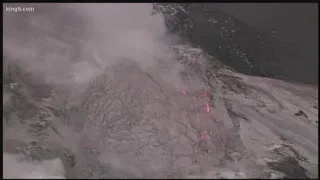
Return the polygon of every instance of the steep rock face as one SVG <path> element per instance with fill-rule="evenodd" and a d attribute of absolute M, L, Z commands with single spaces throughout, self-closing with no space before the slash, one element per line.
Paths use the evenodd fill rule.
<path fill-rule="evenodd" d="M 281 176 L 292 178 L 316 178 L 318 174 L 318 148 L 318 96 L 316 87 L 293 84 L 278 80 L 250 76 L 237 73 L 231 68 L 221 64 L 217 59 L 206 54 L 200 49 L 181 44 L 170 46 L 173 62 L 163 59 L 147 68 L 129 58 L 121 58 L 90 83 L 89 87 L 75 93 L 67 88 L 68 84 L 44 83 L 43 79 L 34 76 L 13 58 L 22 58 L 13 54 L 18 44 L 10 41 L 9 45 L 5 43 L 4 72 L 5 83 L 4 88 L 4 153 L 23 154 L 26 159 L 42 161 L 60 158 L 65 168 L 66 178 L 152 178 L 197 177 L 216 178 L 220 177 L 229 178 L 265 178 Z M 73 44 L 68 37 L 61 42 L 62 45 Z M 70 83 L 74 83 L 82 77 L 70 77 Z"/>
<path fill-rule="evenodd" d="M 176 3 L 158 3 L 154 5 L 155 11 L 163 13 L 166 20 L 166 24 L 169 30 L 180 35 L 189 40 L 196 46 L 200 46 L 203 50 L 219 59 L 223 63 L 235 69 L 239 72 L 250 75 L 268 77 L 285 80 L 296 81 L 305 83 L 318 84 L 318 77 L 317 61 L 313 59 L 316 57 L 315 51 L 303 50 L 295 45 L 286 42 L 282 42 L 275 38 L 269 33 L 262 32 L 240 20 L 228 14 L 219 8 L 219 5 L 210 3 L 186 3 L 182 4 Z"/>

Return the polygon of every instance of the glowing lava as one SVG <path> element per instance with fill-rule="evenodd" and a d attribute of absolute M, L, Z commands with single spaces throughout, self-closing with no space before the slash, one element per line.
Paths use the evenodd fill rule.
<path fill-rule="evenodd" d="M 175 85 L 176 88 L 178 92 L 182 92 L 185 96 L 186 94 L 187 96 L 188 92 L 187 90 L 181 90 L 178 85 Z M 208 101 L 205 106 L 205 110 L 208 114 L 210 112 L 210 108 L 209 103 Z M 209 98 L 209 94 L 206 90 L 204 93 L 204 96 Z M 196 97 L 191 98 L 194 100 L 199 99 Z"/>
<path fill-rule="evenodd" d="M 208 137 L 208 135 L 206 134 L 201 134 L 200 137 L 200 139 L 207 139 Z"/>
<path fill-rule="evenodd" d="M 209 103 L 206 103 L 205 110 L 205 111 L 209 113 L 210 112 L 210 108 Z"/>
<path fill-rule="evenodd" d="M 185 90 L 183 90 L 183 94 L 186 95 L 187 93 L 187 91 Z"/>

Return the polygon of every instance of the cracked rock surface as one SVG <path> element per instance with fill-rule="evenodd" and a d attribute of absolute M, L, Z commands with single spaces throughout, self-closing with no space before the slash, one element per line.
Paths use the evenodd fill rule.
<path fill-rule="evenodd" d="M 63 176 L 67 178 L 273 178 L 277 177 L 292 178 L 318 178 L 318 88 L 305 85 L 288 83 L 284 81 L 245 75 L 236 72 L 232 69 L 223 65 L 216 59 L 208 55 L 201 50 L 184 44 L 176 44 L 169 48 L 176 61 L 169 66 L 155 64 L 146 68 L 130 58 L 121 58 L 92 80 L 87 88 L 73 94 L 66 90 L 65 86 L 60 84 L 44 83 L 42 79 L 35 78 L 13 59 L 22 58 L 11 54 L 16 46 L 8 36 L 8 45 L 4 44 L 4 100 L 3 119 L 4 142 L 3 147 L 6 157 L 4 167 L 12 161 L 37 162 L 29 171 L 43 171 L 49 176 Z M 63 166 L 63 170 L 59 169 L 52 173 L 45 169 L 39 169 L 37 164 L 51 162 L 57 167 Z M 176 83 L 169 74 L 176 74 L 181 81 Z M 14 155 L 22 156 L 23 160 L 12 160 Z M 72 40 L 67 40 L 60 42 L 67 44 Z M 20 164 L 21 169 L 25 169 L 24 164 Z"/>

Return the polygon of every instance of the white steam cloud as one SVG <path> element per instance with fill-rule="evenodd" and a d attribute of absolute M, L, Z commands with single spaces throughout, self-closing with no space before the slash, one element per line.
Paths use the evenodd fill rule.
<path fill-rule="evenodd" d="M 95 3 L 93 4 L 5 4 L 4 6 L 22 6 L 34 7 L 35 12 L 4 12 L 4 77 L 9 73 L 8 65 L 13 63 L 20 65 L 23 70 L 31 74 L 35 80 L 40 81 L 61 87 L 61 85 L 72 92 L 80 93 L 85 90 L 88 84 L 108 68 L 120 61 L 128 59 L 133 61 L 140 65 L 143 70 L 156 73 L 159 61 L 163 61 L 166 67 L 179 67 L 175 61 L 172 61 L 172 55 L 169 49 L 168 43 L 172 43 L 177 37 L 167 34 L 163 17 L 159 14 L 152 15 L 152 4 L 112 4 L 108 3 L 102 4 Z M 29 176 L 45 178 L 45 177 L 62 176 L 62 174 L 52 174 L 51 170 L 41 169 L 41 165 L 37 164 L 21 163 L 17 162 L 11 155 L 6 155 L 5 169 L 9 167 L 17 170 L 8 170 L 5 177 L 25 177 Z M 157 73 L 167 79 L 166 83 L 173 84 L 173 81 L 179 81 L 177 74 L 172 72 L 164 75 Z"/>
<path fill-rule="evenodd" d="M 174 37 L 167 34 L 164 22 L 164 18 L 159 14 L 152 15 L 152 4 L 142 3 L 122 4 L 103 3 L 105 4 L 94 3 L 90 4 L 54 4 L 27 5 L 35 7 L 35 12 L 27 14 L 6 12 L 4 16 L 4 52 L 23 65 L 24 69 L 43 78 L 47 82 L 56 84 L 71 85 L 85 85 L 111 65 L 122 59 L 130 59 L 140 64 L 144 70 L 152 66 L 159 60 L 166 60 L 170 58 L 168 51 L 168 43 Z M 84 22 L 82 24 L 78 22 L 82 18 Z M 17 29 L 17 23 L 22 24 Z M 58 40 L 54 36 L 61 36 Z"/>

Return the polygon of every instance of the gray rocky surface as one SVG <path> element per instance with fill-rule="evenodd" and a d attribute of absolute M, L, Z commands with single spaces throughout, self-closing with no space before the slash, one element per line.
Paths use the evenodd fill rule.
<path fill-rule="evenodd" d="M 268 178 L 286 177 L 293 178 L 318 178 L 318 100 L 317 87 L 240 74 L 198 49 L 185 44 L 175 43 L 166 44 L 165 52 L 161 50 L 163 46 L 154 41 L 156 34 L 151 33 L 149 38 L 140 37 L 141 31 L 134 32 L 139 41 L 133 50 L 128 39 L 108 37 L 113 46 L 116 39 L 127 40 L 115 48 L 109 44 L 99 44 L 114 50 L 118 48 L 119 55 L 109 50 L 106 54 L 80 41 L 72 41 L 76 38 L 81 39 L 81 34 L 66 32 L 66 38 L 59 39 L 45 28 L 55 14 L 64 12 L 65 17 L 76 18 L 73 8 L 68 7 L 37 5 L 37 9 L 53 9 L 49 11 L 43 10 L 41 18 L 44 22 L 43 26 L 33 26 L 23 20 L 32 30 L 18 33 L 11 19 L 22 17 L 20 15 L 7 13 L 4 34 L 4 107 L 3 111 L 4 151 L 4 168 L 13 164 L 18 170 L 15 176 L 24 177 L 34 175 L 48 177 L 56 176 L 70 178 Z M 111 21 L 115 16 L 98 16 L 105 7 L 89 6 L 77 7 L 77 14 L 97 17 L 90 21 L 93 27 L 101 27 L 101 31 L 87 31 L 106 34 L 119 33 L 124 36 L 132 34 L 132 29 L 128 29 L 128 16 L 117 17 L 119 21 Z M 152 7 L 145 5 L 129 12 L 135 18 L 148 15 Z M 93 24 L 103 19 L 120 28 L 115 31 Z M 112 5 L 109 13 L 116 15 L 126 12 L 128 6 Z M 159 20 L 153 18 L 131 26 L 144 32 L 149 23 Z M 16 42 L 29 35 L 39 35 L 39 41 L 24 41 L 28 46 Z M 54 164 L 57 168 L 39 169 L 33 162 Z M 19 155 L 24 158 L 23 163 L 11 157 Z M 44 52 L 43 59 L 40 53 L 34 53 L 42 46 Z M 69 18 L 59 18 L 59 22 L 68 27 L 63 21 Z M 50 40 L 46 43 L 42 41 L 45 36 Z M 35 13 L 29 20 L 39 17 Z M 66 7 L 70 11 L 58 11 Z M 75 54 L 81 53 L 80 60 Z M 50 46 L 49 51 L 43 44 Z M 30 171 L 38 173 L 29 175 Z M 66 50 L 67 45 L 73 47 Z"/>

